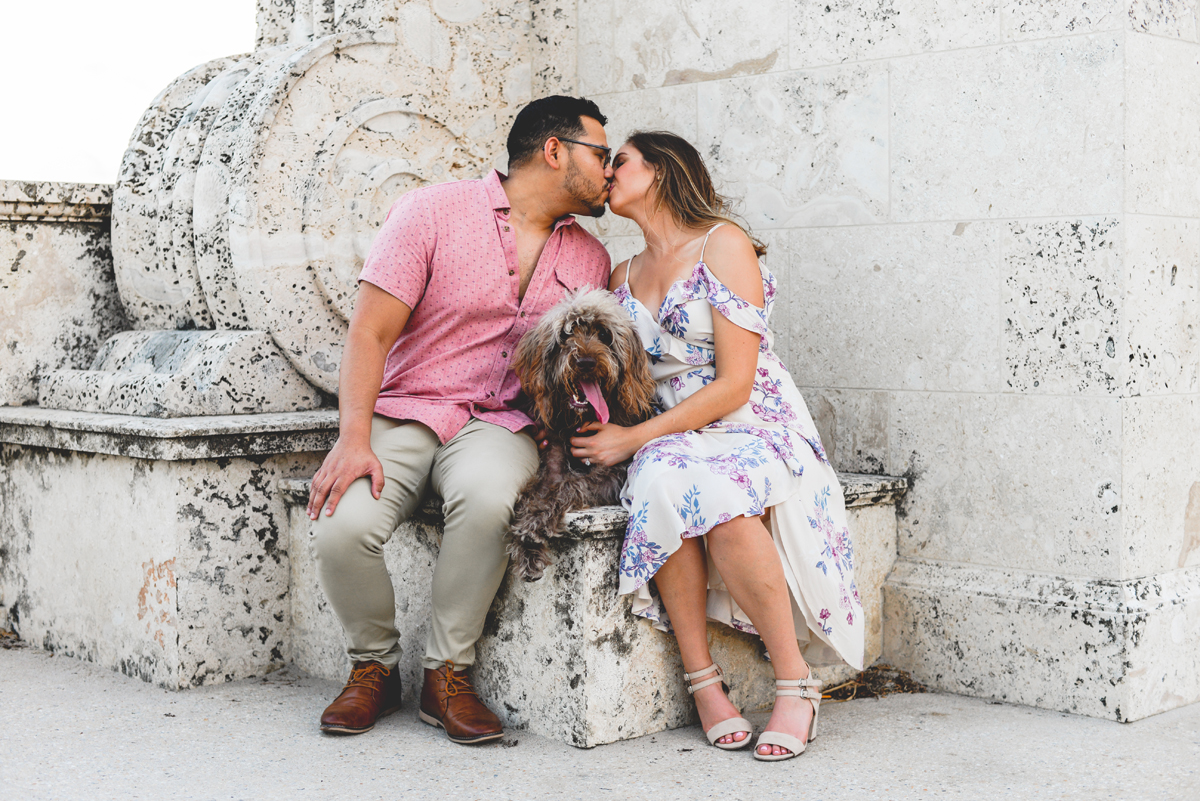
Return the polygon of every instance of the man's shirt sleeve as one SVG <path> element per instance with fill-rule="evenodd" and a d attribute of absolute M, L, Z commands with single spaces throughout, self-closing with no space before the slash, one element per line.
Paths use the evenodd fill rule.
<path fill-rule="evenodd" d="M 393 204 L 370 249 L 359 278 L 381 288 L 407 305 L 410 309 L 415 308 L 423 295 L 430 276 L 431 263 L 436 241 L 435 229 L 425 203 L 421 202 L 420 192 L 411 192 L 404 195 Z"/>

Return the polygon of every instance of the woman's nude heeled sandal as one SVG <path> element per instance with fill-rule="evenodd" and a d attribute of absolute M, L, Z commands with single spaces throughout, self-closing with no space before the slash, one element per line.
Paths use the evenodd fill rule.
<path fill-rule="evenodd" d="M 749 721 L 741 717 L 735 717 L 721 721 L 705 732 L 706 736 L 711 744 L 723 750 L 737 750 L 748 746 L 752 739 L 753 727 Z M 685 672 L 684 676 L 689 694 L 693 694 L 698 690 L 719 682 L 727 690 L 721 669 L 714 663 L 708 667 L 691 674 Z M 737 732 L 744 732 L 748 735 L 741 741 L 734 740 L 728 743 L 718 743 L 719 738 Z M 711 674 L 716 673 L 714 677 L 691 685 L 691 680 Z"/>
<path fill-rule="evenodd" d="M 806 741 L 784 733 L 767 730 L 760 735 L 755 746 L 754 758 L 761 761 L 780 761 L 796 757 L 805 750 L 807 743 L 815 739 L 817 722 L 821 697 L 821 681 L 810 678 L 793 680 L 776 680 L 776 696 L 793 696 L 807 699 L 813 707 L 813 714 Z M 791 752 L 777 755 L 759 753 L 758 747 L 764 745 L 776 745 L 787 749 Z"/>

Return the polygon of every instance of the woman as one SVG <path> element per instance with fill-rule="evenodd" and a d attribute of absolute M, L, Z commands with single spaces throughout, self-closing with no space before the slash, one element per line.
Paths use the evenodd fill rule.
<path fill-rule="evenodd" d="M 771 350 L 772 336 L 767 325 L 776 288 L 774 277 L 757 262 L 766 249 L 732 220 L 697 151 L 682 138 L 666 132 L 638 132 L 615 155 L 609 209 L 638 223 L 645 237 L 646 249 L 616 267 L 609 286 L 633 319 L 651 359 L 663 413 L 629 429 L 611 424 L 588 424 L 572 442 L 574 456 L 609 465 L 634 457 L 621 499 L 631 514 L 620 565 L 620 593 L 635 593 L 634 612 L 675 633 L 703 728 L 714 745 L 731 750 L 749 745 L 751 727 L 727 698 L 707 646 L 706 617 L 761 636 L 770 655 L 778 685 L 773 714 L 755 749 L 756 759 L 783 760 L 799 754 L 815 734 L 820 692 L 799 645 L 817 665 L 844 661 L 861 670 L 863 655 L 863 615 L 855 583 L 842 493 L 803 401 L 789 374 Z"/>

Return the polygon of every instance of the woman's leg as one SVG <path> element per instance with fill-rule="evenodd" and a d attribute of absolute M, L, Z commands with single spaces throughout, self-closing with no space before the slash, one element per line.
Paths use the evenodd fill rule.
<path fill-rule="evenodd" d="M 708 533 L 708 546 L 714 563 L 732 597 L 748 616 L 760 635 L 770 655 L 777 680 L 789 680 L 809 677 L 809 669 L 799 650 L 794 627 L 789 592 L 780 559 L 771 535 L 758 517 L 740 517 L 715 527 Z M 812 704 L 803 698 L 784 696 L 777 699 L 767 728 L 804 739 L 813 715 Z M 781 754 L 789 751 L 779 746 L 764 745 L 759 747 L 760 754 Z"/>
<path fill-rule="evenodd" d="M 707 561 L 700 537 L 683 540 L 680 548 L 659 568 L 654 579 L 658 593 L 667 611 L 679 645 L 685 672 L 692 673 L 714 664 L 708 647 L 706 615 L 707 589 Z M 727 698 L 719 683 L 695 691 L 694 697 L 704 730 L 708 730 L 721 721 L 741 715 Z M 740 742 L 749 736 L 749 732 L 736 732 L 719 738 L 721 743 Z"/>

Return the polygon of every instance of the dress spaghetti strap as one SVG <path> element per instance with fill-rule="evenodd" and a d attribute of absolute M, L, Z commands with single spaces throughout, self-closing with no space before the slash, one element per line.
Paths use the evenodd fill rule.
<path fill-rule="evenodd" d="M 706 247 L 708 239 L 712 232 L 726 223 L 722 222 L 715 225 L 707 232 L 702 244 L 699 260 L 699 262 L 703 263 L 704 251 Z"/>

